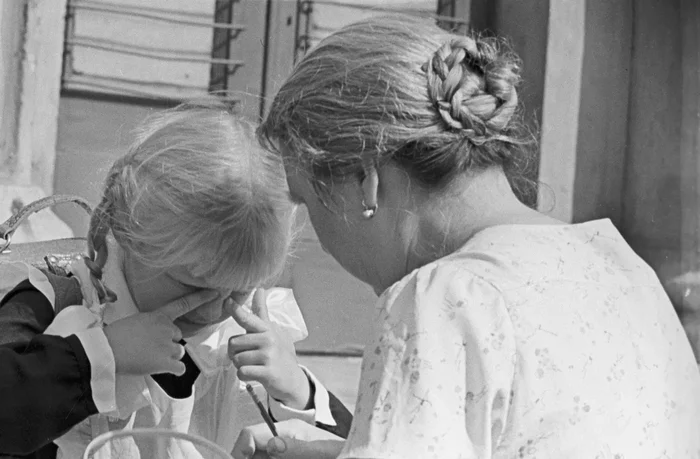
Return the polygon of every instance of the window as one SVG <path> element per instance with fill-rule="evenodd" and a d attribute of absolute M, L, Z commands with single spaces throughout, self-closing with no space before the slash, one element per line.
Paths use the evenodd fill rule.
<path fill-rule="evenodd" d="M 233 23 L 234 0 L 153 0 L 148 2 L 137 0 L 102 1 L 92 0 L 70 0 L 68 4 L 62 88 L 68 90 L 150 99 L 181 100 L 205 95 L 211 90 L 219 91 L 227 89 L 229 75 L 245 63 L 241 60 L 231 58 L 231 41 L 246 27 Z"/>
<path fill-rule="evenodd" d="M 298 2 L 298 28 L 296 52 L 297 59 L 322 39 L 338 28 L 366 17 L 379 14 L 402 13 L 435 18 L 440 27 L 457 32 L 462 32 L 466 30 L 467 22 L 464 18 L 458 18 L 458 6 L 461 0 L 415 0 L 302 0 Z"/>
<path fill-rule="evenodd" d="M 443 28 L 460 30 L 466 27 L 466 20 L 456 19 L 458 0 L 324 0 L 289 0 L 273 3 L 261 0 L 68 0 L 62 86 L 63 91 L 142 99 L 147 101 L 162 100 L 175 102 L 204 96 L 212 92 L 240 106 L 242 112 L 254 117 L 261 115 L 270 88 L 274 88 L 291 69 L 293 62 L 332 31 L 349 23 L 374 14 L 398 12 L 434 17 Z"/>

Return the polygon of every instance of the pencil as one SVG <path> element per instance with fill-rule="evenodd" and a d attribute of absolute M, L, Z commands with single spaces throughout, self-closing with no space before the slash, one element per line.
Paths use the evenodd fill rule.
<path fill-rule="evenodd" d="M 267 410 L 262 403 L 254 391 L 253 387 L 249 384 L 246 384 L 246 388 L 248 392 L 251 396 L 259 410 L 265 422 L 268 426 L 275 437 L 279 436 L 274 423 Z"/>

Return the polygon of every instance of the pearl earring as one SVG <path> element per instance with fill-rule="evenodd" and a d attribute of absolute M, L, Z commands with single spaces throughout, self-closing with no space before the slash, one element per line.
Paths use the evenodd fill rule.
<path fill-rule="evenodd" d="M 377 209 L 378 206 L 375 204 L 371 206 L 367 206 L 364 200 L 363 199 L 362 204 L 364 209 L 362 213 L 362 214 L 365 219 L 369 219 L 373 218 L 376 213 Z"/>

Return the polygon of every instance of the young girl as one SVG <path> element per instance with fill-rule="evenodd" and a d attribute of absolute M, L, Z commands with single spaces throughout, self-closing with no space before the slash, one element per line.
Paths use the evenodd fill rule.
<path fill-rule="evenodd" d="M 512 188 L 527 153 L 518 106 L 519 62 L 497 39 L 449 34 L 430 22 L 404 17 L 376 17 L 353 24 L 331 34 L 301 60 L 279 90 L 260 129 L 261 137 L 282 155 L 292 198 L 306 207 L 321 244 L 350 273 L 371 285 L 380 296 L 372 312 L 376 329 L 364 355 L 361 380 L 352 429 L 344 445 L 310 428 L 295 432 L 279 425 L 282 436 L 294 435 L 281 457 L 522 459 L 549 458 L 613 459 L 700 458 L 700 373 L 678 318 L 654 271 L 637 256 L 608 219 L 570 225 L 542 214 L 522 203 Z M 238 458 L 265 446 L 264 430 L 245 430 L 237 449 Z"/>
<path fill-rule="evenodd" d="M 67 306 L 46 281 L 28 279 L 51 300 L 58 313 L 44 334 L 66 336 L 103 327 L 104 331 L 81 340 L 91 364 L 91 390 L 100 414 L 91 416 L 57 439 L 58 457 L 80 458 L 91 439 L 107 431 L 140 427 L 158 427 L 192 433 L 212 441 L 230 451 L 241 427 L 260 421 L 260 414 L 239 379 L 261 381 L 270 396 L 270 410 L 276 419 L 297 417 L 326 426 L 336 426 L 328 403 L 337 403 L 309 373 L 297 365 L 292 343 L 307 336 L 304 321 L 289 289 L 276 289 L 256 295 L 255 309 L 267 325 L 256 330 L 266 338 L 241 342 L 238 336 L 247 332 L 231 318 L 232 312 L 242 321 L 252 321 L 242 304 L 250 304 L 253 290 L 274 280 L 281 271 L 290 243 L 293 215 L 278 160 L 255 145 L 249 126 L 219 107 L 191 106 L 160 113 L 144 123 L 130 152 L 114 164 L 105 183 L 103 196 L 92 217 L 88 237 L 88 258 L 73 263 L 70 268 L 80 287 L 80 299 Z M 135 376 L 129 367 L 130 355 L 150 352 L 124 344 L 124 328 L 112 329 L 109 324 L 199 290 L 212 291 L 212 300 L 174 320 L 179 331 L 173 334 L 173 351 L 182 360 L 184 372 L 180 375 Z M 120 440 L 112 444 L 111 458 L 164 457 L 166 453 L 198 458 L 196 451 L 186 444 L 150 443 Z M 229 339 L 238 346 L 229 353 Z M 249 358 L 237 358 L 246 352 Z"/>
<path fill-rule="evenodd" d="M 82 345 L 104 336 L 104 330 L 97 328 L 83 331 L 64 337 L 37 334 L 46 329 L 55 315 L 54 305 L 80 304 L 82 295 L 78 278 L 58 275 L 32 268 L 18 264 L 11 267 L 5 266 L 3 271 L 8 273 L 10 267 L 18 269 L 31 279 L 21 282 L 0 301 L 0 398 L 3 408 L 0 412 L 0 455 L 20 456 L 27 459 L 52 459 L 56 457 L 56 448 L 52 441 L 73 426 L 99 411 L 91 386 L 92 365 L 87 353 L 93 349 Z M 149 349 L 148 353 L 131 353 L 126 360 L 119 360 L 115 355 L 115 365 L 131 374 L 145 376 L 164 372 L 181 373 L 184 364 L 173 351 L 172 335 L 178 331 L 171 318 L 186 313 L 211 299 L 212 291 L 200 290 L 167 304 L 155 311 L 133 315 L 110 324 L 110 341 L 115 348 Z"/>

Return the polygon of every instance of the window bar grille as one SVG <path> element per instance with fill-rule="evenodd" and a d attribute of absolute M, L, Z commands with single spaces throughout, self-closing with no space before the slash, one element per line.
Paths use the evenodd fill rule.
<path fill-rule="evenodd" d="M 185 19 L 163 16 L 163 13 L 180 16 L 180 17 L 203 18 L 203 16 L 198 14 L 183 11 L 160 9 L 138 6 L 124 6 L 114 3 L 103 2 L 91 0 L 71 0 L 70 3 L 73 8 L 78 9 L 142 18 L 174 24 L 205 27 L 216 29 L 230 29 L 234 31 L 240 31 L 245 30 L 245 26 L 241 24 L 215 22 L 203 20 Z"/>
<path fill-rule="evenodd" d="M 374 5 L 370 6 L 360 4 L 350 3 L 340 1 L 326 0 L 306 0 L 301 3 L 334 6 L 350 8 L 362 10 L 370 10 L 379 13 L 396 13 L 399 11 L 395 8 L 387 7 L 382 7 Z M 443 15 L 438 12 L 436 13 L 426 12 L 408 12 L 408 14 L 431 17 L 433 19 L 446 21 L 455 24 L 461 24 L 466 25 L 468 21 L 448 15 Z M 454 4 L 457 0 L 448 0 L 444 3 L 452 3 L 454 9 Z"/>
<path fill-rule="evenodd" d="M 455 29 L 460 26 L 454 23 L 454 19 L 456 11 L 456 0 L 437 0 L 437 15 L 441 17 L 447 17 L 452 18 L 449 20 L 441 19 L 437 21 L 438 26 L 442 28 L 447 30 L 451 30 Z"/>
<path fill-rule="evenodd" d="M 328 0 L 297 0 L 297 30 L 295 42 L 295 61 L 302 57 L 308 50 L 312 41 L 312 16 L 314 5 L 323 5 L 350 8 L 360 10 L 370 10 L 377 13 L 396 13 L 397 9 L 389 7 L 378 6 L 374 5 L 370 6 L 359 4 L 340 1 Z M 466 30 L 468 23 L 465 19 L 455 17 L 457 0 L 437 0 L 436 9 L 435 14 L 428 11 L 412 11 L 407 13 L 414 15 L 434 18 L 440 27 L 453 31 Z"/>
<path fill-rule="evenodd" d="M 213 34 L 212 55 L 212 59 L 217 59 L 222 58 L 226 59 L 230 56 L 232 36 L 231 29 L 215 29 Z M 211 66 L 209 88 L 210 92 L 225 91 L 228 89 L 228 81 L 230 73 L 228 65 L 223 65 L 212 62 Z M 216 0 L 215 9 L 215 15 L 214 19 L 216 23 L 226 23 L 231 24 L 233 21 L 233 6 L 234 0 Z"/>
<path fill-rule="evenodd" d="M 302 57 L 309 49 L 311 39 L 310 35 L 311 31 L 311 16 L 313 12 L 313 0 L 297 0 L 297 28 L 295 50 L 296 50 L 295 57 L 295 61 Z M 302 19 L 304 23 L 303 30 L 303 34 L 300 34 L 299 31 Z"/>
<path fill-rule="evenodd" d="M 72 82 L 77 84 L 81 90 L 112 93 L 115 88 L 111 85 L 119 82 L 134 83 L 138 82 L 118 77 L 107 77 L 76 73 L 72 65 L 72 53 L 74 48 L 79 47 L 89 48 L 158 60 L 178 62 L 210 63 L 210 80 L 207 89 L 223 90 L 222 98 L 226 99 L 225 90 L 228 83 L 228 77 L 240 66 L 244 65 L 244 60 L 230 58 L 230 43 L 239 33 L 246 29 L 245 25 L 233 23 L 233 3 L 238 0 L 216 0 L 215 18 L 205 14 L 161 8 L 132 5 L 127 6 L 109 2 L 94 0 L 68 0 L 64 51 L 63 86 L 70 88 Z M 143 46 L 126 45 L 113 40 L 76 36 L 74 23 L 76 12 L 81 10 L 117 15 L 136 17 L 172 24 L 210 28 L 214 30 L 211 58 L 189 53 Z M 159 93 L 151 93 L 148 89 L 126 88 L 120 86 L 118 90 L 128 97 L 163 99 Z M 180 84 L 170 84 L 172 88 L 192 89 L 196 87 Z"/>

